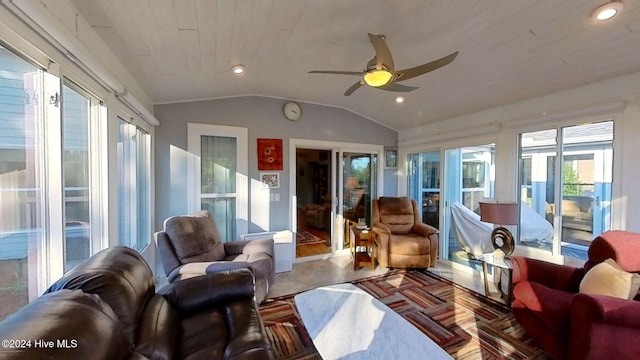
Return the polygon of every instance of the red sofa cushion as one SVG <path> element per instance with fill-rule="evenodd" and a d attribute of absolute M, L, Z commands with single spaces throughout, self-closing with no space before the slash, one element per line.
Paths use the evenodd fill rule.
<path fill-rule="evenodd" d="M 565 333 L 569 329 L 569 324 L 571 305 L 573 294 L 565 291 L 553 289 L 539 283 L 524 281 L 516 284 L 513 290 L 514 297 L 528 309 L 549 328 L 549 330 L 557 334 Z"/>

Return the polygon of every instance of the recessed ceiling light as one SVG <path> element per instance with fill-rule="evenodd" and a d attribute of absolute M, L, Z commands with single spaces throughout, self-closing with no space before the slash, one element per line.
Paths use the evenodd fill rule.
<path fill-rule="evenodd" d="M 595 10 L 593 14 L 593 18 L 598 21 L 603 21 L 608 20 L 612 18 L 622 11 L 623 7 L 622 2 L 618 1 L 613 1 L 606 4 L 600 6 Z"/>
<path fill-rule="evenodd" d="M 403 103 L 405 100 L 406 99 L 402 96 L 397 96 L 395 100 L 397 104 L 398 103 Z"/>
<path fill-rule="evenodd" d="M 231 68 L 232 72 L 236 75 L 240 75 L 244 74 L 245 70 L 245 66 L 241 64 L 236 64 L 238 65 L 235 65 Z"/>

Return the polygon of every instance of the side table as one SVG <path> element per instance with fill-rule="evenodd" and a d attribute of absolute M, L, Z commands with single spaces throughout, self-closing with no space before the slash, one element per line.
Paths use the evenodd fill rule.
<path fill-rule="evenodd" d="M 499 292 L 502 299 L 510 306 L 512 298 L 512 277 L 513 267 L 510 259 L 502 258 L 495 258 L 492 253 L 487 253 L 478 258 L 482 263 L 483 268 L 484 288 L 486 297 L 491 295 L 489 290 L 488 277 L 488 266 L 490 265 L 493 267 L 494 271 L 493 277 L 495 285 Z M 507 276 L 506 293 L 503 288 L 505 285 L 502 280 L 502 272 L 506 271 Z"/>
<path fill-rule="evenodd" d="M 350 250 L 353 258 L 354 270 L 356 270 L 362 266 L 371 266 L 371 271 L 375 270 L 375 256 L 376 252 L 374 240 L 375 234 L 371 229 L 359 229 L 354 225 L 350 225 Z"/>

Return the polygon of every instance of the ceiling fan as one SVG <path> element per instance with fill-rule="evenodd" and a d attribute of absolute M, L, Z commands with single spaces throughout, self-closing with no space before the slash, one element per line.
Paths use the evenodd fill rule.
<path fill-rule="evenodd" d="M 450 63 L 459 55 L 457 51 L 449 55 L 434 61 L 421 65 L 403 70 L 395 71 L 394 66 L 393 59 L 389 49 L 386 44 L 384 35 L 376 35 L 367 33 L 373 46 L 376 54 L 368 63 L 364 71 L 331 71 L 317 70 L 309 71 L 308 73 L 351 75 L 362 76 L 363 78 L 350 87 L 343 95 L 349 96 L 356 90 L 362 86 L 366 85 L 383 90 L 401 92 L 408 92 L 416 89 L 419 87 L 408 86 L 399 84 L 396 82 L 407 80 L 419 76 L 437 69 Z"/>

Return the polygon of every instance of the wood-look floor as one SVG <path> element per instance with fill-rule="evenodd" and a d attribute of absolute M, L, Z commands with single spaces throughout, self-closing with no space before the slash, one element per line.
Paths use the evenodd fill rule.
<path fill-rule="evenodd" d="M 296 257 L 303 257 L 317 255 L 330 253 L 332 249 L 328 247 L 323 243 L 318 244 L 296 245 Z"/>
<path fill-rule="evenodd" d="M 317 244 L 308 244 L 296 245 L 296 256 L 297 258 L 331 253 L 331 248 L 324 243 Z M 302 212 L 299 212 L 297 221 L 299 226 L 310 233 L 324 240 L 328 239 L 330 237 L 330 233 L 326 231 L 320 230 L 306 225 L 305 217 L 303 216 Z"/>

